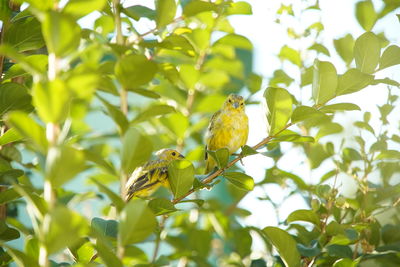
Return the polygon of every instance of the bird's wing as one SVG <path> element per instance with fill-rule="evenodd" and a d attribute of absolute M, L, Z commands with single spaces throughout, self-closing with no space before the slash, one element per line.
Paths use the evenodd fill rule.
<path fill-rule="evenodd" d="M 167 171 L 167 164 L 164 164 L 164 161 L 159 160 L 157 161 L 152 161 L 143 166 L 142 166 L 135 170 L 129 179 L 127 183 L 127 201 L 137 192 L 144 190 L 153 186 L 161 182 L 162 182 L 162 178 L 166 177 Z"/>
<path fill-rule="evenodd" d="M 206 138 L 205 155 L 205 159 L 206 161 L 208 157 L 207 148 L 208 150 L 209 141 L 212 137 L 214 128 L 215 128 L 215 122 L 216 122 L 218 118 L 221 113 L 221 110 L 218 110 L 218 111 L 214 113 L 210 120 L 210 122 L 207 129 Z"/>

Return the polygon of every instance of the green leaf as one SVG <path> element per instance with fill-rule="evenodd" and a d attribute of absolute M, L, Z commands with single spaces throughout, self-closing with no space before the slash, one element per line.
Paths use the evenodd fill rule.
<path fill-rule="evenodd" d="M 217 6 L 214 3 L 202 1 L 203 0 L 193 0 L 184 6 L 183 11 L 183 15 L 185 15 L 187 17 L 193 16 L 203 12 L 210 11 L 215 11 L 217 10 Z"/>
<path fill-rule="evenodd" d="M 157 216 L 165 214 L 169 214 L 177 210 L 174 205 L 168 199 L 164 198 L 156 198 L 151 200 L 150 200 L 148 204 L 149 208 L 153 211 L 153 213 Z"/>
<path fill-rule="evenodd" d="M 189 40 L 184 36 L 180 35 L 169 35 L 169 36 L 165 38 L 162 42 L 158 44 L 161 47 L 166 49 L 175 50 L 185 54 L 192 57 L 195 55 L 195 50 L 193 46 Z M 197 74 L 196 76 L 198 76 L 197 71 L 196 69 L 194 74 Z"/>
<path fill-rule="evenodd" d="M 44 240 L 43 242 L 49 253 L 52 254 L 57 252 L 69 246 L 73 245 L 80 240 L 80 237 L 87 235 L 89 231 L 89 226 L 85 218 L 79 214 L 71 210 L 64 206 L 56 206 L 50 213 L 46 214 L 43 223 L 44 229 L 46 229 L 44 235 Z"/>
<path fill-rule="evenodd" d="M 269 126 L 268 131 L 269 135 L 274 135 L 285 127 L 290 118 L 292 114 L 292 107 L 293 101 L 292 97 L 287 90 L 282 88 L 268 87 L 264 93 L 264 96 L 266 100 L 268 112 L 267 110 L 267 118 Z"/>
<path fill-rule="evenodd" d="M 118 222 L 115 220 L 105 220 L 101 218 L 95 217 L 91 220 L 91 227 L 97 231 L 105 236 L 111 237 L 113 238 L 117 238 L 118 230 Z"/>
<path fill-rule="evenodd" d="M 231 3 L 229 7 L 227 8 L 226 13 L 228 15 L 251 15 L 252 13 L 252 8 L 250 4 L 246 2 L 242 1 L 237 1 L 239 2 L 235 2 Z"/>
<path fill-rule="evenodd" d="M 4 22 L 7 21 L 8 21 L 11 16 L 12 11 L 10 7 L 9 8 L 9 3 L 7 1 L 4 1 L 0 2 L 0 20 Z"/>
<path fill-rule="evenodd" d="M 0 222 L 0 243 L 10 241 L 16 239 L 17 239 L 21 236 L 20 235 L 19 231 L 15 229 L 10 227 L 6 224 L 4 220 L 3 220 L 1 221 Z"/>
<path fill-rule="evenodd" d="M 124 266 L 120 260 L 117 256 L 114 250 L 110 247 L 108 245 L 105 241 L 101 239 L 97 239 L 95 247 L 99 255 L 99 256 L 104 262 L 106 266 L 118 267 L 122 267 Z"/>
<path fill-rule="evenodd" d="M 313 242 L 314 240 L 311 243 L 311 247 L 305 246 L 302 244 L 297 243 L 297 248 L 302 256 L 309 257 L 314 257 L 320 254 L 321 253 L 321 249 L 319 247 L 318 242 Z"/>
<path fill-rule="evenodd" d="M 187 130 L 189 126 L 189 122 L 188 118 L 178 111 L 177 113 L 173 113 L 167 116 L 163 117 L 160 118 L 160 120 L 172 133 L 176 135 L 177 138 L 184 138 L 185 136 L 186 130 Z"/>
<path fill-rule="evenodd" d="M 313 45 L 308 48 L 308 50 L 314 50 L 318 52 L 319 53 L 326 54 L 324 55 L 330 56 L 329 50 L 323 45 L 318 43 L 314 43 Z"/>
<path fill-rule="evenodd" d="M 314 68 L 312 90 L 312 95 L 314 100 L 316 104 L 324 104 L 335 96 L 336 88 L 337 88 L 338 80 L 336 69 L 332 63 L 326 61 L 322 61 L 316 60 L 314 64 Z"/>
<path fill-rule="evenodd" d="M 32 187 L 24 186 L 18 185 L 20 184 L 13 183 L 13 186 L 16 192 L 23 197 L 24 197 L 28 205 L 26 206 L 32 211 L 33 211 L 36 217 L 41 219 L 42 220 L 44 215 L 47 214 L 48 210 L 47 208 L 47 204 L 44 199 L 36 194 L 32 189 Z"/>
<path fill-rule="evenodd" d="M 246 145 L 244 146 L 243 146 L 241 151 L 240 153 L 243 157 L 246 156 L 254 155 L 260 153 L 251 147 L 247 145 Z"/>
<path fill-rule="evenodd" d="M 314 108 L 306 106 L 298 106 L 293 112 L 293 114 L 291 118 L 291 122 L 294 123 L 310 120 L 321 121 L 325 121 L 329 119 L 327 115 L 326 115 L 322 112 Z"/>
<path fill-rule="evenodd" d="M 213 45 L 214 46 L 223 45 L 227 45 L 246 50 L 252 50 L 253 48 L 253 46 L 249 39 L 244 36 L 236 34 L 230 33 L 232 34 L 228 34 L 216 41 Z"/>
<path fill-rule="evenodd" d="M 207 151 L 207 154 L 211 156 L 215 161 L 217 164 L 218 168 L 225 168 L 229 160 L 230 153 L 228 148 L 222 148 L 215 151 Z"/>
<path fill-rule="evenodd" d="M 32 91 L 33 97 L 33 103 L 36 108 L 39 115 L 43 121 L 48 122 L 53 122 L 55 123 L 60 122 L 65 119 L 68 115 L 71 97 L 70 93 L 65 83 L 61 79 L 57 79 L 52 81 L 40 83 L 36 83 L 33 87 Z"/>
<path fill-rule="evenodd" d="M 47 141 L 44 128 L 37 123 L 36 121 L 29 117 L 26 113 L 19 111 L 15 111 L 8 115 L 7 120 L 15 129 L 21 136 L 27 139 L 32 142 L 34 147 L 41 152 L 44 153 L 47 151 L 48 142 Z"/>
<path fill-rule="evenodd" d="M 289 215 L 286 220 L 289 223 L 296 221 L 302 221 L 309 222 L 317 226 L 318 228 L 320 225 L 320 220 L 318 216 L 315 212 L 311 210 L 299 209 L 300 210 L 296 210 Z"/>
<path fill-rule="evenodd" d="M 380 59 L 379 64 L 379 68 L 380 70 L 388 67 L 400 64 L 400 47 L 395 45 L 390 45 L 392 46 L 387 47 L 383 53 Z"/>
<path fill-rule="evenodd" d="M 6 244 L 1 244 L 3 247 L 7 249 L 7 253 L 10 254 L 10 255 L 18 266 L 22 267 L 26 266 L 35 267 L 39 267 L 37 260 L 36 260 L 30 256 L 18 250 L 11 247 Z"/>
<path fill-rule="evenodd" d="M 319 126 L 320 128 L 316 136 L 317 141 L 318 140 L 323 137 L 329 135 L 339 133 L 343 131 L 343 127 L 340 124 L 332 122 L 327 122 L 329 123 L 325 123 Z"/>
<path fill-rule="evenodd" d="M 352 258 L 352 254 L 353 254 L 351 249 L 349 246 L 339 245 L 329 245 L 331 246 L 327 246 L 327 251 L 329 255 L 330 256 L 334 257 L 347 258 Z"/>
<path fill-rule="evenodd" d="M 72 15 L 75 19 L 85 16 L 94 11 L 102 11 L 103 8 L 107 2 L 107 0 L 69 0 L 63 9 L 63 12 Z"/>
<path fill-rule="evenodd" d="M 351 161 L 362 160 L 362 157 L 358 151 L 352 148 L 344 148 L 342 154 L 343 152 L 343 156 L 342 157 L 344 161 L 348 161 L 349 162 Z"/>
<path fill-rule="evenodd" d="M 112 202 L 115 206 L 118 211 L 121 211 L 125 205 L 124 206 L 124 201 L 121 199 L 119 195 L 118 195 L 103 184 L 99 182 L 98 182 L 94 177 L 90 179 L 96 184 L 100 191 L 107 195 Z"/>
<path fill-rule="evenodd" d="M 50 181 L 54 187 L 58 187 L 62 185 L 70 180 L 76 175 L 86 169 L 85 158 L 83 151 L 74 148 L 69 146 L 63 145 L 65 146 L 53 147 L 50 148 L 47 155 L 45 172 L 46 176 Z"/>
<path fill-rule="evenodd" d="M 24 56 L 24 63 L 18 63 L 11 66 L 5 73 L 3 80 L 7 80 L 13 78 L 24 75 L 27 73 L 27 69 L 23 66 L 25 65 L 29 65 L 28 70 L 31 68 L 35 70 L 35 72 L 38 72 L 44 75 L 46 74 L 47 69 L 47 65 L 48 59 L 47 55 L 32 55 L 28 56 Z"/>
<path fill-rule="evenodd" d="M 368 123 L 361 121 L 358 121 L 354 122 L 354 125 L 359 128 L 367 130 L 373 134 L 374 135 L 375 135 L 375 131 L 374 130 Z"/>
<path fill-rule="evenodd" d="M 254 181 L 252 177 L 240 172 L 224 172 L 223 175 L 224 179 L 225 178 L 234 185 L 238 188 L 244 190 L 248 191 L 252 191 L 254 187 Z"/>
<path fill-rule="evenodd" d="M 372 1 L 361 1 L 356 4 L 356 17 L 359 23 L 365 31 L 369 31 L 372 29 L 376 22 L 378 18 L 378 16 L 374 9 L 374 7 Z"/>
<path fill-rule="evenodd" d="M 343 37 L 338 39 L 335 39 L 334 41 L 334 45 L 336 50 L 342 59 L 348 64 L 350 64 L 352 62 L 353 58 L 353 54 L 354 40 L 352 36 L 353 35 L 348 34 Z"/>
<path fill-rule="evenodd" d="M 281 49 L 279 54 L 278 57 L 282 60 L 287 60 L 296 65 L 300 67 L 301 67 L 302 63 L 301 62 L 301 58 L 299 52 L 294 49 L 289 47 L 286 45 L 284 45 Z"/>
<path fill-rule="evenodd" d="M 10 25 L 5 32 L 4 37 L 4 43 L 7 43 L 11 45 L 19 52 L 23 52 L 31 50 L 35 50 L 43 47 L 45 43 L 44 42 L 41 30 L 41 25 L 39 21 L 34 17 L 28 17 L 26 18 L 17 20 Z"/>
<path fill-rule="evenodd" d="M 359 264 L 361 257 L 355 260 L 354 260 L 347 258 L 343 258 L 338 260 L 334 262 L 333 267 L 357 267 Z"/>
<path fill-rule="evenodd" d="M 319 111 L 326 113 L 333 113 L 337 111 L 348 111 L 361 110 L 359 106 L 355 104 L 351 103 L 336 103 L 338 104 L 326 105 L 319 109 Z"/>
<path fill-rule="evenodd" d="M 25 87 L 17 83 L 6 83 L 0 84 L 0 116 L 3 116 L 7 112 L 14 110 L 20 110 L 28 112 L 32 111 L 33 108 L 31 104 L 31 97 Z"/>
<path fill-rule="evenodd" d="M 285 135 L 280 135 L 272 139 L 270 143 L 283 142 L 291 142 L 298 143 L 309 142 L 313 142 L 315 141 L 313 137 L 309 136 L 302 136 L 298 134 L 289 134 Z"/>
<path fill-rule="evenodd" d="M 146 97 L 156 99 L 160 98 L 161 96 L 155 92 L 149 90 L 138 88 L 128 88 L 128 91 L 130 91 Z"/>
<path fill-rule="evenodd" d="M 143 17 L 147 18 L 151 20 L 155 20 L 156 16 L 156 11 L 145 6 L 139 5 L 134 5 L 136 6 L 131 6 L 123 9 L 123 12 L 130 17 L 137 21 L 141 18 Z"/>
<path fill-rule="evenodd" d="M 175 16 L 177 7 L 176 4 L 175 0 L 156 0 L 155 4 L 156 6 L 156 23 L 157 29 L 160 29 L 172 22 Z"/>
<path fill-rule="evenodd" d="M 146 136 L 142 134 L 134 128 L 130 128 L 125 134 L 123 138 L 122 145 L 122 169 L 126 175 L 132 173 L 135 168 L 144 163 L 150 158 L 153 148 L 151 140 Z"/>
<path fill-rule="evenodd" d="M 189 191 L 192 187 L 194 179 L 194 167 L 190 161 L 186 160 L 177 160 L 170 163 L 168 167 L 168 177 L 172 193 L 174 198 L 178 198 L 182 196 Z"/>
<path fill-rule="evenodd" d="M 374 85 L 381 84 L 381 83 L 393 86 L 400 87 L 400 83 L 394 80 L 387 78 L 383 78 L 385 79 L 374 79 L 371 83 L 371 85 Z"/>
<path fill-rule="evenodd" d="M 400 159 L 400 152 L 396 150 L 387 150 L 383 151 L 377 156 L 376 155 L 376 159 Z"/>
<path fill-rule="evenodd" d="M 128 128 L 129 127 L 129 123 L 127 117 L 123 114 L 121 110 L 115 106 L 111 104 L 106 100 L 98 95 L 97 94 L 97 98 L 103 103 L 106 108 L 108 113 L 115 123 L 117 124 L 119 132 L 122 134 L 124 134 Z"/>
<path fill-rule="evenodd" d="M 118 239 L 120 240 L 121 244 L 125 246 L 134 243 L 140 242 L 147 238 L 151 233 L 155 230 L 157 222 L 154 214 L 151 210 L 147 205 L 145 201 L 141 199 L 133 199 L 127 203 L 127 204 L 120 214 L 120 222 L 118 230 Z"/>
<path fill-rule="evenodd" d="M 118 79 L 121 83 L 125 90 L 132 88 L 133 89 L 142 85 L 146 84 L 152 80 L 157 70 L 157 64 L 150 60 L 149 60 L 143 55 L 130 54 L 130 55 L 122 57 L 115 65 L 115 74 Z"/>
<path fill-rule="evenodd" d="M 0 197 L 0 205 L 3 204 L 7 203 L 16 199 L 20 198 L 20 195 L 12 188 L 10 188 L 6 190 L 1 192 Z"/>
<path fill-rule="evenodd" d="M 354 56 L 356 63 L 357 69 L 365 73 L 370 74 L 374 72 L 378 64 L 380 57 L 380 52 L 381 46 L 379 38 L 375 34 L 371 32 L 366 32 L 359 37 L 355 42 L 354 49 Z"/>
<path fill-rule="evenodd" d="M 292 236 L 287 233 L 287 232 L 276 227 L 267 227 L 263 229 L 263 231 L 269 240 L 277 250 L 281 258 L 287 267 L 299 267 L 301 262 L 299 253 L 297 249 L 296 243 Z"/>
<path fill-rule="evenodd" d="M 48 11 L 45 15 L 42 24 L 42 30 L 44 38 L 46 42 L 47 48 L 50 53 L 55 53 L 56 56 L 61 57 L 68 55 L 72 52 L 77 50 L 80 42 L 81 30 L 78 24 L 74 21 L 72 17 L 55 11 Z"/>
<path fill-rule="evenodd" d="M 176 112 L 174 107 L 167 105 L 154 105 L 149 107 L 140 113 L 133 119 L 131 123 L 137 123 L 148 120 L 149 119 L 157 116 Z"/>
<path fill-rule="evenodd" d="M 339 75 L 338 84 L 338 86 L 336 91 L 336 95 L 341 95 L 353 93 L 358 91 L 364 88 L 373 82 L 374 78 L 374 76 L 369 74 L 363 73 L 359 70 L 357 69 L 350 69 L 343 74 L 344 75 Z"/>

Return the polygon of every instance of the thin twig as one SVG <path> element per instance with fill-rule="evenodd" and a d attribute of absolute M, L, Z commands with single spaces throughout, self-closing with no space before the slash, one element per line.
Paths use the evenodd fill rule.
<path fill-rule="evenodd" d="M 221 174 L 243 158 L 247 156 L 245 155 L 240 155 L 228 163 L 226 167 L 219 169 L 205 178 L 205 179 L 200 182 L 203 184 L 209 184 Z M 259 143 L 252 147 L 255 151 L 256 150 L 260 148 L 270 142 L 273 138 L 277 136 L 293 124 L 289 122 L 286 126 L 274 135 L 266 137 L 261 141 Z M 193 188 L 186 193 L 182 196 L 174 199 L 171 201 L 174 205 L 175 204 L 179 202 L 197 190 Z"/>
<path fill-rule="evenodd" d="M 165 226 L 166 221 L 168 217 L 164 215 L 159 224 L 159 232 L 156 239 L 154 253 L 153 251 L 152 263 L 156 263 L 155 262 L 157 259 L 158 254 L 161 242 L 161 234 Z"/>

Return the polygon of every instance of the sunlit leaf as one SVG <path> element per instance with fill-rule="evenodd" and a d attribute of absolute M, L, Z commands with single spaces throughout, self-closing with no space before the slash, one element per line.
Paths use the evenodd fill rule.
<path fill-rule="evenodd" d="M 11 24 L 5 32 L 3 42 L 11 45 L 16 48 L 18 52 L 21 52 L 38 49 L 44 46 L 44 42 L 41 30 L 41 25 L 39 21 L 34 17 L 26 17 L 28 18 L 18 20 Z"/>
<path fill-rule="evenodd" d="M 226 179 L 238 188 L 244 190 L 249 191 L 253 190 L 254 186 L 254 181 L 252 177 L 240 172 L 224 172 L 223 175 Z"/>
<path fill-rule="evenodd" d="M 296 210 L 289 215 L 286 220 L 289 223 L 296 221 L 302 221 L 309 222 L 319 227 L 320 223 L 320 219 L 317 214 L 313 211 L 312 210 L 298 209 L 300 210 Z"/>
<path fill-rule="evenodd" d="M 354 47 L 354 56 L 356 63 L 357 69 L 365 73 L 370 74 L 374 72 L 379 62 L 380 56 L 380 51 L 381 47 L 379 38 L 375 34 L 371 32 L 366 32 L 359 37 L 355 42 Z"/>
<path fill-rule="evenodd" d="M 157 0 L 155 1 L 156 5 L 156 24 L 158 29 L 162 28 L 167 25 L 174 19 L 176 12 L 176 8 L 177 8 L 175 0 Z"/>
<path fill-rule="evenodd" d="M 297 249 L 296 243 L 292 236 L 287 233 L 287 232 L 276 227 L 267 227 L 263 229 L 263 231 L 268 239 L 274 246 L 277 250 L 281 258 L 287 267 L 296 267 L 300 266 L 300 255 Z"/>
<path fill-rule="evenodd" d="M 354 40 L 352 36 L 353 35 L 348 34 L 343 37 L 338 39 L 335 39 L 334 41 L 334 45 L 336 50 L 342 59 L 348 64 L 350 64 L 353 59 L 353 54 Z"/>
<path fill-rule="evenodd" d="M 252 8 L 250 4 L 244 1 L 237 1 L 237 2 L 230 3 L 232 4 L 227 8 L 227 15 L 236 15 L 234 14 L 243 15 L 251 15 L 252 13 Z"/>
<path fill-rule="evenodd" d="M 101 11 L 107 2 L 107 0 L 69 0 L 63 9 L 63 13 L 64 12 L 73 16 L 76 18 L 79 18 L 84 16 L 94 11 Z"/>
<path fill-rule="evenodd" d="M 319 111 L 326 113 L 333 113 L 337 111 L 348 111 L 361 110 L 360 107 L 355 104 L 351 103 L 336 103 L 338 104 L 326 105 L 319 109 Z"/>
<path fill-rule="evenodd" d="M 372 29 L 376 22 L 378 18 L 378 16 L 374 9 L 374 7 L 372 1 L 361 1 L 356 4 L 356 17 L 358 21 L 365 31 L 369 31 Z"/>
<path fill-rule="evenodd" d="M 359 91 L 360 90 L 364 88 L 373 82 L 374 78 L 374 76 L 369 74 L 363 73 L 360 70 L 356 69 L 350 69 L 343 74 L 344 75 L 339 75 L 338 84 L 336 91 L 336 95 L 341 95 L 348 94 Z"/>
<path fill-rule="evenodd" d="M 20 110 L 30 112 L 33 108 L 31 104 L 31 97 L 26 88 L 18 83 L 14 83 L 8 82 L 10 83 L 4 83 L 0 85 L 0 116 L 4 116 L 4 113 L 14 110 Z"/>
<path fill-rule="evenodd" d="M 186 160 L 177 160 L 170 163 L 168 167 L 168 172 L 169 176 L 168 177 L 172 193 L 174 198 L 178 198 L 182 196 L 190 190 L 192 186 L 194 178 L 194 167 L 190 161 Z"/>
<path fill-rule="evenodd" d="M 300 55 L 298 51 L 286 45 L 284 45 L 281 49 L 279 55 L 278 55 L 281 60 L 287 60 L 294 64 L 298 66 L 301 66 L 301 60 Z"/>
<path fill-rule="evenodd" d="M 208 11 L 215 11 L 217 10 L 217 6 L 214 3 L 202 1 L 203 0 L 193 0 L 184 6 L 183 10 L 183 14 L 188 17 L 196 15 L 196 14 Z"/>
<path fill-rule="evenodd" d="M 140 113 L 133 119 L 131 123 L 138 123 L 149 119 L 157 116 L 166 114 L 173 113 L 175 112 L 175 108 L 171 106 L 167 105 L 154 105 L 149 107 Z"/>
<path fill-rule="evenodd" d="M 400 47 L 395 45 L 390 45 L 392 46 L 387 47 L 383 53 L 380 59 L 379 64 L 379 69 L 383 69 L 388 67 L 400 64 Z"/>
<path fill-rule="evenodd" d="M 222 148 L 215 151 L 207 151 L 207 154 L 213 158 L 217 164 L 218 168 L 225 168 L 229 160 L 230 153 L 228 148 Z"/>
<path fill-rule="evenodd" d="M 141 18 L 143 17 L 153 20 L 156 18 L 156 14 L 155 10 L 149 8 L 145 6 L 139 5 L 135 5 L 133 6 L 127 7 L 123 9 L 123 12 L 130 17 L 137 21 Z"/>
<path fill-rule="evenodd" d="M 118 230 L 118 238 L 122 245 L 127 245 L 138 242 L 142 241 L 146 238 L 155 230 L 156 224 L 156 219 L 154 214 L 147 205 L 146 201 L 139 199 L 131 199 L 122 211 L 120 215 L 120 222 Z"/>
<path fill-rule="evenodd" d="M 285 127 L 290 118 L 292 114 L 292 107 L 293 101 L 291 96 L 286 89 L 280 88 L 268 87 L 265 92 L 264 95 L 267 105 L 267 118 L 269 126 L 269 135 L 274 135 Z"/>
<path fill-rule="evenodd" d="M 314 101 L 318 104 L 322 104 L 328 101 L 334 97 L 336 92 L 336 88 L 338 83 L 338 79 L 336 69 L 332 63 L 326 61 L 322 61 L 316 60 L 314 64 L 314 69 L 312 89 L 312 94 Z"/>

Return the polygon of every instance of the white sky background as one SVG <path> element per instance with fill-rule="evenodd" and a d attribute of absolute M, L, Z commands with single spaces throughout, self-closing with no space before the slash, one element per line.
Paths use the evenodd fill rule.
<path fill-rule="evenodd" d="M 275 23 L 276 11 L 282 3 L 287 4 L 294 4 L 294 9 L 298 5 L 302 5 L 305 1 L 293 0 L 289 1 L 263 0 L 247 0 L 252 6 L 254 15 L 240 16 L 232 16 L 230 20 L 237 33 L 245 36 L 250 39 L 254 46 L 254 72 L 260 74 L 264 77 L 263 88 L 268 87 L 268 82 L 274 71 L 283 67 L 288 74 L 298 80 L 300 74 L 289 64 L 282 64 L 277 57 L 282 46 L 286 44 L 294 48 L 306 49 L 310 44 L 295 43 L 288 37 L 284 27 Z M 320 0 L 321 12 L 312 10 L 304 12 L 302 16 L 281 21 L 284 23 L 291 23 L 294 28 L 304 28 L 321 19 L 325 29 L 319 40 L 329 49 L 332 57 L 319 56 L 320 59 L 332 61 L 340 75 L 345 71 L 345 66 L 334 49 L 333 40 L 342 37 L 348 33 L 352 34 L 355 39 L 364 32 L 355 19 L 355 1 L 347 0 Z M 387 93 L 385 86 L 374 86 L 363 90 L 359 93 L 339 97 L 331 103 L 351 102 L 360 105 L 362 112 L 354 111 L 341 114 L 335 120 L 343 125 L 345 129 L 344 135 L 348 137 L 350 144 L 352 135 L 356 129 L 352 126 L 352 122 L 361 118 L 364 111 L 370 111 L 372 114 L 371 125 L 379 125 L 379 114 L 376 105 L 385 104 Z M 274 201 L 281 202 L 288 191 L 276 185 L 269 185 L 262 188 L 255 188 L 239 205 L 254 213 L 245 220 L 245 224 L 262 227 L 278 224 L 273 206 L 264 201 L 258 201 L 257 197 L 264 196 L 263 189 Z M 286 153 L 282 161 L 286 166 L 279 165 L 282 169 L 299 175 L 308 183 L 317 183 L 322 174 L 332 169 L 332 165 L 326 164 L 321 168 L 323 172 L 319 171 L 309 172 L 306 159 L 298 150 L 292 150 Z M 254 145 L 266 136 L 266 122 L 263 107 L 254 105 L 246 107 L 250 122 L 250 131 L 248 145 Z M 247 174 L 251 175 L 257 182 L 263 180 L 265 173 L 265 169 L 273 165 L 272 159 L 258 155 L 244 159 L 244 168 Z M 400 24 L 394 12 L 379 21 L 373 30 L 376 34 L 383 31 L 392 43 L 399 45 Z M 284 202 L 279 212 L 279 220 L 283 221 L 294 210 L 302 208 L 308 208 L 302 198 L 298 196 L 293 196 Z M 349 196 L 355 188 L 350 178 L 342 175 L 338 177 L 339 191 Z M 400 67 L 396 66 L 377 73 L 379 78 L 387 77 L 399 79 Z M 139 23 L 135 23 L 139 32 L 145 32 L 155 27 L 154 23 L 143 18 Z M 123 6 L 130 6 L 138 4 L 154 8 L 154 1 L 126 0 Z M 92 27 L 95 16 L 87 16 L 79 22 L 86 27 Z M 311 87 L 302 91 L 302 99 L 307 100 L 311 95 Z M 381 8 L 381 1 L 373 1 L 376 10 Z M 298 96 L 298 90 L 290 88 L 290 92 Z M 254 98 L 261 99 L 263 92 L 259 92 Z M 260 243 L 256 240 L 254 248 L 260 248 Z M 291 145 L 283 144 L 282 152 Z M 335 141 L 331 136 L 327 136 L 325 140 Z M 398 122 L 400 117 L 398 114 L 394 121 Z M 398 125 L 393 125 L 392 129 L 399 129 Z"/>

